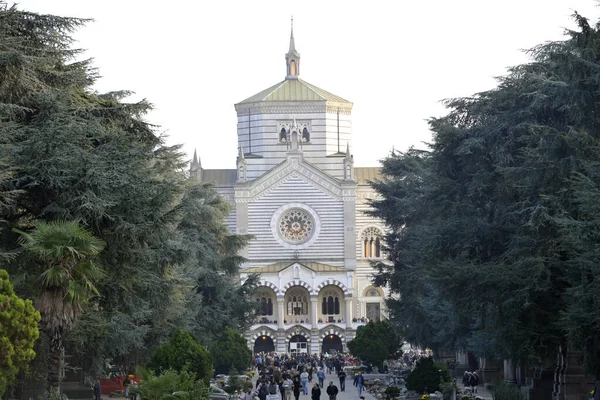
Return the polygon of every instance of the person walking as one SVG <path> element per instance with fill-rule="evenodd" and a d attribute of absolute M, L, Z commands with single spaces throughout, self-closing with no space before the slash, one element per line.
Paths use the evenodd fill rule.
<path fill-rule="evenodd" d="M 283 390 L 284 398 L 283 400 L 292 400 L 292 396 L 293 384 L 289 376 L 286 376 L 286 378 L 283 382 L 282 386 Z"/>
<path fill-rule="evenodd" d="M 463 375 L 462 382 L 465 389 L 469 386 L 470 382 L 470 375 L 469 371 L 465 371 Z"/>
<path fill-rule="evenodd" d="M 308 391 L 309 375 L 305 368 L 305 370 L 300 374 L 300 381 L 302 385 L 304 392 L 305 395 L 308 395 Z"/>
<path fill-rule="evenodd" d="M 470 381 L 469 383 L 472 389 L 473 393 L 477 393 L 477 390 L 479 382 L 479 378 L 476 371 L 473 371 L 470 375 Z"/>
<path fill-rule="evenodd" d="M 323 369 L 321 368 L 318 369 L 317 375 L 318 381 L 320 388 L 323 388 L 324 384 L 325 377 L 325 373 Z"/>
<path fill-rule="evenodd" d="M 301 388 L 302 390 L 302 385 L 299 379 L 296 377 L 293 382 L 293 392 L 295 400 L 299 400 L 300 394 Z"/>
<path fill-rule="evenodd" d="M 346 374 L 344 370 L 342 369 L 341 369 L 338 375 L 339 380 L 340 384 L 340 388 L 341 392 L 344 392 L 345 390 L 345 386 Z"/>
<path fill-rule="evenodd" d="M 311 394 L 311 400 L 320 400 L 321 392 L 321 390 L 318 383 L 315 383 L 312 389 Z"/>
<path fill-rule="evenodd" d="M 97 400 L 101 400 L 101 394 L 102 396 L 101 389 L 101 385 L 99 380 L 96 380 L 96 382 L 94 385 L 93 389 L 94 399 Z"/>
<path fill-rule="evenodd" d="M 329 397 L 329 400 L 336 400 L 336 397 L 339 391 L 337 387 L 334 384 L 331 380 L 326 390 L 327 393 Z"/>
<path fill-rule="evenodd" d="M 357 392 L 359 399 L 361 396 L 364 384 L 364 377 L 362 376 L 362 372 L 359 372 L 355 375 L 353 385 L 357 388 Z"/>

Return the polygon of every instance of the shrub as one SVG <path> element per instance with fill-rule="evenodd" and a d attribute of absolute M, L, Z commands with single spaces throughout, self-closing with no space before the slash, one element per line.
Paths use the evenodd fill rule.
<path fill-rule="evenodd" d="M 159 373 L 169 369 L 179 372 L 186 370 L 195 375 L 196 378 L 203 381 L 208 384 L 213 373 L 212 356 L 190 333 L 177 330 L 171 337 L 168 343 L 157 348 L 152 357 L 148 367 Z"/>
<path fill-rule="evenodd" d="M 514 384 L 502 382 L 496 382 L 490 387 L 490 391 L 492 395 L 494 400 L 526 400 L 524 395 L 519 388 L 519 387 Z"/>
<path fill-rule="evenodd" d="M 163 400 L 166 398 L 179 398 L 189 400 L 209 400 L 209 394 L 206 386 L 202 380 L 197 380 L 193 373 L 184 370 L 180 372 L 171 369 L 165 370 L 162 374 L 158 375 L 151 371 L 139 367 L 136 372 L 141 379 L 139 387 L 132 387 L 131 391 L 139 394 L 142 399 L 147 400 Z"/>
<path fill-rule="evenodd" d="M 415 367 L 408 375 L 406 379 L 406 389 L 419 393 L 440 391 L 440 384 L 444 382 L 451 382 L 451 375 L 446 365 L 434 363 L 433 358 L 428 357 L 418 360 Z"/>
<path fill-rule="evenodd" d="M 232 367 L 239 371 L 244 371 L 250 366 L 252 359 L 252 352 L 248 347 L 246 339 L 238 332 L 230 328 L 226 328 L 224 332 L 219 337 L 212 346 L 210 350 L 213 358 L 215 374 L 226 374 Z"/>

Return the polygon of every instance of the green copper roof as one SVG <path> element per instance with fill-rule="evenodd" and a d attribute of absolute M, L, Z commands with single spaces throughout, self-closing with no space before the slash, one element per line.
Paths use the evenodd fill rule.
<path fill-rule="evenodd" d="M 332 94 L 311 84 L 300 79 L 287 79 L 242 101 L 239 104 L 262 102 L 293 101 L 327 101 L 343 103 L 350 103 L 350 102 L 338 96 Z"/>

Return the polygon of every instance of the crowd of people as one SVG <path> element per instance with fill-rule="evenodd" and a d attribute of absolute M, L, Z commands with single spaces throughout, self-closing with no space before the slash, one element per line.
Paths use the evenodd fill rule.
<path fill-rule="evenodd" d="M 347 374 L 344 367 L 349 365 L 354 366 L 359 361 L 345 354 L 331 355 L 327 354 L 315 355 L 303 354 L 290 354 L 262 353 L 256 355 L 251 362 L 258 372 L 258 378 L 255 385 L 245 387 L 240 400 L 254 400 L 255 396 L 260 400 L 299 400 L 301 396 L 311 396 L 311 400 L 320 400 L 324 391 L 331 400 L 336 400 L 338 393 L 346 391 L 346 384 Z M 358 398 L 363 398 L 362 393 L 364 386 L 364 379 L 360 371 L 353 377 L 353 385 L 356 387 Z M 335 380 L 330 380 L 326 385 L 326 375 L 335 374 Z"/>

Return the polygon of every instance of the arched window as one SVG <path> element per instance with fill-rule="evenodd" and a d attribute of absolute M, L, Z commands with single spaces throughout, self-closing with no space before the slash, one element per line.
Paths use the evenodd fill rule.
<path fill-rule="evenodd" d="M 291 60 L 290 63 L 290 75 L 293 76 L 297 75 L 296 70 L 296 64 L 294 60 Z"/>
<path fill-rule="evenodd" d="M 340 302 L 339 297 L 337 293 L 333 291 L 328 291 L 330 292 L 325 293 L 322 299 L 322 315 L 336 315 L 340 314 Z"/>
<path fill-rule="evenodd" d="M 369 227 L 362 231 L 361 240 L 363 248 L 363 257 L 368 258 L 382 258 L 381 241 L 382 231 L 375 227 Z"/>
<path fill-rule="evenodd" d="M 262 291 L 255 293 L 256 297 L 256 301 L 258 304 L 259 310 L 259 314 L 263 316 L 273 316 L 273 301 L 269 293 L 265 291 Z"/>
<path fill-rule="evenodd" d="M 308 315 L 308 306 L 307 295 L 296 292 L 292 292 L 288 297 L 287 308 L 287 314 L 291 316 L 296 315 Z"/>
<path fill-rule="evenodd" d="M 279 134 L 279 141 L 282 143 L 286 143 L 287 141 L 287 133 L 285 129 L 286 128 L 282 128 Z"/>
<path fill-rule="evenodd" d="M 302 141 L 305 142 L 310 142 L 310 134 L 307 128 L 305 127 L 302 131 Z"/>

